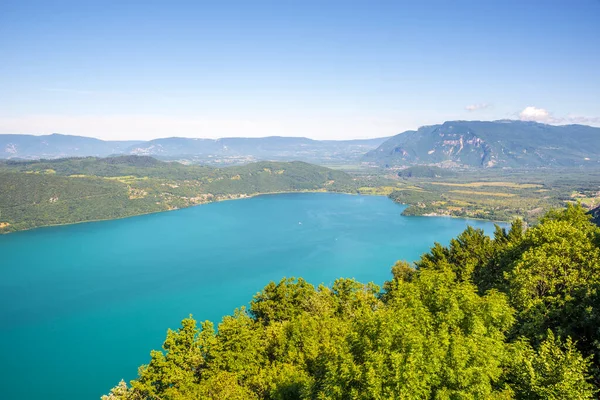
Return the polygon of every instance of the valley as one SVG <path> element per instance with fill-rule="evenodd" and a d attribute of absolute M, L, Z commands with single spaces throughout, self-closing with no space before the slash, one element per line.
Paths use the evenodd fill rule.
<path fill-rule="evenodd" d="M 600 27 L 600 1 L 289 1 L 41 1 L 3 0 L 0 4 L 0 304 L 0 400 L 592 400 L 600 397 Z"/>
<path fill-rule="evenodd" d="M 416 216 L 431 215 L 473 218 L 491 220 L 508 221 L 519 218 L 530 224 L 537 222 L 540 217 L 552 208 L 560 208 L 569 203 L 581 203 L 588 211 L 600 205 L 600 169 L 589 168 L 583 173 L 579 168 L 556 168 L 551 170 L 527 169 L 508 171 L 487 170 L 481 171 L 464 170 L 447 177 L 409 177 L 401 178 L 395 189 L 389 196 L 396 201 L 410 205 L 403 214 Z"/>
<path fill-rule="evenodd" d="M 44 226 L 110 219 L 178 209 L 216 201 L 237 199 L 272 193 L 320 191 L 388 196 L 397 202 L 409 206 L 402 212 L 408 216 L 446 216 L 508 222 L 518 217 L 531 224 L 547 211 L 571 203 L 579 203 L 590 211 L 600 204 L 600 167 L 510 168 L 443 168 L 431 165 L 420 165 L 398 168 L 383 168 L 361 163 L 320 166 L 298 161 L 263 161 L 242 165 L 217 168 L 211 166 L 162 161 L 148 156 L 129 155 L 102 158 L 92 157 L 25 161 L 5 160 L 0 163 L 0 234 Z"/>

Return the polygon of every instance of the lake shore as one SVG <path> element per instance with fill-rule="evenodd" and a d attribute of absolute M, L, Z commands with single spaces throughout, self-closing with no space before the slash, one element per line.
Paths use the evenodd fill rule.
<path fill-rule="evenodd" d="M 350 195 L 379 196 L 383 196 L 378 194 L 367 194 L 344 192 L 321 190 L 302 190 L 300 191 L 291 191 L 263 192 L 250 194 L 228 195 L 233 197 L 221 198 L 217 198 L 212 200 L 190 205 L 188 207 L 184 207 L 160 210 L 142 213 L 137 213 L 120 217 L 112 218 L 105 218 L 85 220 L 65 223 L 41 225 L 33 227 L 8 231 L 4 232 L 0 231 L 0 235 L 7 235 L 13 233 L 29 231 L 38 229 L 81 224 L 88 223 L 127 219 L 140 216 L 149 215 L 167 212 L 180 210 L 188 208 L 226 201 L 241 200 L 261 196 L 284 194 L 307 193 L 334 193 Z M 5 227 L 14 226 L 14 224 L 6 223 Z"/>
<path fill-rule="evenodd" d="M 80 221 L 56 224 L 42 225 L 29 228 L 4 232 L 0 232 L 0 235 L 7 235 L 13 233 L 29 231 L 38 229 L 80 224 L 124 219 L 173 211 L 220 202 L 248 199 L 256 197 L 263 196 L 286 194 L 313 193 L 333 193 L 357 196 L 373 196 L 388 197 L 382 194 L 372 193 L 343 192 L 322 190 L 317 190 L 282 191 L 268 192 L 262 192 L 249 194 L 229 195 L 227 197 L 217 198 L 213 200 L 203 202 L 185 207 L 159 210 L 143 213 L 137 213 L 120 217 L 112 218 L 93 219 Z M 511 221 L 494 220 L 482 218 L 468 217 L 431 213 L 420 215 L 403 215 L 409 217 L 443 217 L 460 219 L 498 223 L 511 223 Z M 394 203 L 405 206 L 409 206 L 409 204 L 401 203 L 394 201 Z M 5 226 L 11 226 L 10 223 Z"/>

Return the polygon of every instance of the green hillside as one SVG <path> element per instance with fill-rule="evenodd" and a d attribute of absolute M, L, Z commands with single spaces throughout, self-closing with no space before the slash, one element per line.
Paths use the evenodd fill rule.
<path fill-rule="evenodd" d="M 345 173 L 301 162 L 260 162 L 237 167 L 215 168 L 162 162 L 149 157 L 123 156 L 107 158 L 81 158 L 22 162 L 6 161 L 0 164 L 0 232 L 9 232 L 42 226 L 105 219 L 111 219 L 180 208 L 213 201 L 246 197 L 258 194 L 294 191 L 323 191 L 356 192 L 357 186 L 352 177 Z"/>
<path fill-rule="evenodd" d="M 459 175 L 451 170 L 438 167 L 434 166 L 423 166 L 419 165 L 404 169 L 398 172 L 398 176 L 402 178 L 435 178 L 454 177 Z"/>
<path fill-rule="evenodd" d="M 339 279 L 330 287 L 315 287 L 301 279 L 285 279 L 278 283 L 271 282 L 252 299 L 249 309 L 242 308 L 216 325 L 208 321 L 198 324 L 191 317 L 184 320 L 180 329 L 168 331 L 162 351 L 151 351 L 151 361 L 139 369 L 139 376 L 128 385 L 123 381 L 103 400 L 174 399 L 471 399 L 596 399 L 600 382 L 600 229 L 591 223 L 581 206 L 570 206 L 566 209 L 547 214 L 540 224 L 526 231 L 518 220 L 509 231 L 498 228 L 492 238 L 473 228 L 468 228 L 446 247 L 437 244 L 412 267 L 403 261 L 392 267 L 392 279 L 381 288 L 371 283 L 363 284 L 350 279 Z"/>

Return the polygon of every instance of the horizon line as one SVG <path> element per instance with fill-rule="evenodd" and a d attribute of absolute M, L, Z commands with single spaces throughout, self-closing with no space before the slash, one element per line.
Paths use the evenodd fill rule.
<path fill-rule="evenodd" d="M 256 139 L 279 138 L 302 139 L 307 139 L 315 141 L 330 141 L 334 142 L 351 141 L 372 140 L 388 138 L 411 131 L 414 131 L 424 127 L 440 125 L 451 122 L 510 122 L 533 123 L 541 125 L 554 126 L 569 126 L 578 125 L 580 126 L 595 127 L 591 125 L 571 123 L 561 124 L 552 124 L 529 120 L 513 119 L 504 118 L 493 120 L 448 120 L 440 123 L 419 125 L 416 129 L 409 129 L 392 135 L 372 137 L 341 139 L 317 139 L 306 136 L 290 136 L 278 135 L 258 136 L 254 137 L 250 136 L 226 136 L 218 138 L 179 136 L 167 136 L 150 139 L 129 139 L 107 140 L 92 136 L 88 136 L 79 134 L 61 133 L 58 132 L 38 134 L 34 133 L 0 133 L 0 136 L 33 136 L 37 137 L 52 136 L 63 136 L 93 139 L 105 142 L 146 142 L 165 139 L 183 139 L 198 140 L 217 141 L 225 139 Z"/>

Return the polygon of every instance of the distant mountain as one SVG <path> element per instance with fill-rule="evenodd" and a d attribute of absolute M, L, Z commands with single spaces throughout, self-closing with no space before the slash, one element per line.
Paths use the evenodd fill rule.
<path fill-rule="evenodd" d="M 92 138 L 55 134 L 44 136 L 22 135 L 0 135 L 0 158 L 30 159 L 93 156 L 102 157 L 112 155 L 146 155 L 168 160 L 174 159 L 220 165 L 245 163 L 260 160 L 288 161 L 295 160 L 326 163 L 357 161 L 368 151 L 374 149 L 389 138 L 358 140 L 336 141 L 321 141 L 300 137 L 229 138 L 217 139 L 165 138 L 146 141 L 104 141 Z"/>
<path fill-rule="evenodd" d="M 424 126 L 415 131 L 407 131 L 391 138 L 364 156 L 363 161 L 381 166 L 432 165 L 475 167 L 544 167 L 567 166 L 600 166 L 600 128 L 581 125 L 555 126 L 531 122 L 503 120 L 490 122 L 478 121 L 449 121 L 440 125 Z"/>
<path fill-rule="evenodd" d="M 223 162 L 239 160 L 253 161 L 258 160 L 297 160 L 315 162 L 329 162 L 359 160 L 368 151 L 374 149 L 389 138 L 383 138 L 359 140 L 333 141 L 329 140 L 325 141 L 314 140 L 302 137 L 265 137 L 263 138 L 232 138 L 210 139 L 169 138 L 151 140 L 128 148 L 126 153 L 138 155 L 150 155 L 168 159 L 173 158 L 191 158 L 192 160 L 205 161 L 216 158 Z"/>
<path fill-rule="evenodd" d="M 600 226 L 600 206 L 598 206 L 590 211 L 591 216 L 592 214 L 593 222 Z"/>
<path fill-rule="evenodd" d="M 110 155 L 123 153 L 126 149 L 142 142 L 136 141 L 103 141 L 98 139 L 86 137 L 56 134 L 39 136 L 29 135 L 5 134 L 0 135 L 0 158 L 15 158 L 30 159 L 71 157 L 80 156 L 95 156 L 102 157 Z"/>

